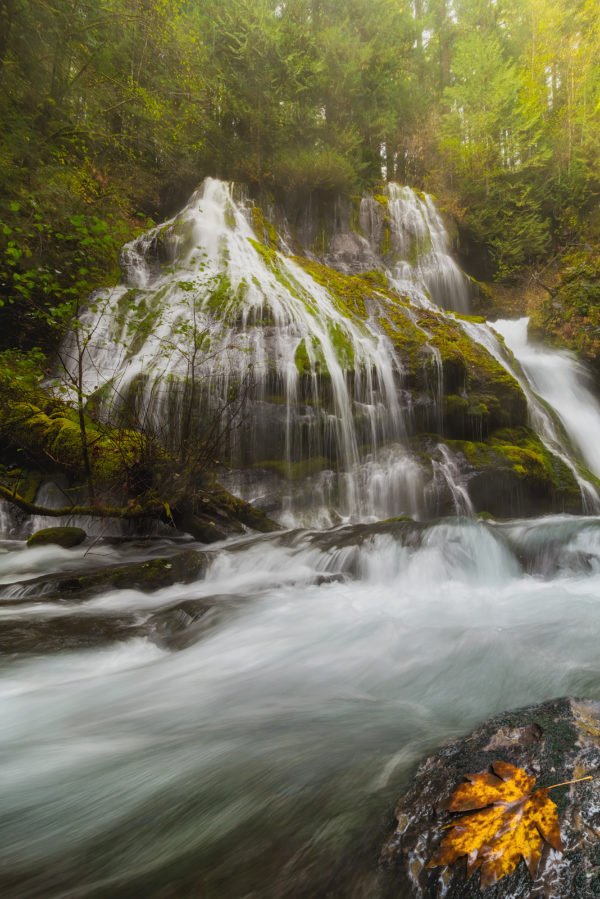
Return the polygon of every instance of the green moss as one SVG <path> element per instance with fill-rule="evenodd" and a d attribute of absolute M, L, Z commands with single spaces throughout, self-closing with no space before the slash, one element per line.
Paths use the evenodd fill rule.
<path fill-rule="evenodd" d="M 343 274 L 326 266 L 303 257 L 294 257 L 294 261 L 305 269 L 315 281 L 327 289 L 341 315 L 352 320 L 367 318 L 366 305 L 368 301 L 375 298 L 376 292 L 368 280 L 358 276 L 351 276 Z"/>
<path fill-rule="evenodd" d="M 389 201 L 388 197 L 382 194 L 373 195 L 373 199 L 387 212 L 389 205 Z"/>
<path fill-rule="evenodd" d="M 310 375 L 312 370 L 305 340 L 303 338 L 300 342 L 296 350 L 294 360 L 299 373 L 302 375 Z"/>
<path fill-rule="evenodd" d="M 57 545 L 63 548 L 72 548 L 82 543 L 86 537 L 86 532 L 80 528 L 63 526 L 61 527 L 52 527 L 39 530 L 32 534 L 27 541 L 27 546 L 30 547 L 52 545 Z"/>
<path fill-rule="evenodd" d="M 339 365 L 344 370 L 354 369 L 355 358 L 354 347 L 349 337 L 340 324 L 330 322 L 328 326 L 329 335 L 336 353 Z"/>
<path fill-rule="evenodd" d="M 252 222 L 254 230 L 260 242 L 272 249 L 276 249 L 278 245 L 278 235 L 274 226 L 269 220 L 265 218 L 262 210 L 259 206 L 255 205 L 251 208 Z"/>
<path fill-rule="evenodd" d="M 379 251 L 382 256 L 386 256 L 390 252 L 391 248 L 390 239 L 390 229 L 387 223 L 383 227 Z"/>
<path fill-rule="evenodd" d="M 295 364 L 300 374 L 309 376 L 313 374 L 322 375 L 326 375 L 329 373 L 320 343 L 316 338 L 312 338 L 311 345 L 311 352 L 309 353 L 305 339 L 301 340 L 296 350 L 295 357 Z"/>
<path fill-rule="evenodd" d="M 227 309 L 232 297 L 232 287 L 230 279 L 226 273 L 220 272 L 211 280 L 210 289 L 204 299 L 204 307 L 215 313 L 223 313 Z"/>
<path fill-rule="evenodd" d="M 312 315 L 316 315 L 316 304 L 314 299 L 282 264 L 281 257 L 276 251 L 249 238 L 249 242 L 259 254 L 265 264 L 270 270 L 278 282 L 293 296 L 300 300 L 304 305 L 307 311 Z M 264 287 L 259 282 L 255 282 L 262 291 Z"/>
<path fill-rule="evenodd" d="M 453 453 L 463 455 L 469 464 L 476 468 L 489 466 L 492 462 L 492 457 L 489 446 L 486 442 L 480 441 L 456 440 L 444 439 L 444 442 Z"/>
<path fill-rule="evenodd" d="M 0 465 L 0 482 L 11 490 L 23 497 L 28 502 L 33 503 L 40 486 L 43 479 L 42 473 L 38 471 Z"/>
<path fill-rule="evenodd" d="M 431 238 L 428 231 L 427 231 L 424 237 L 419 238 L 417 235 L 410 235 L 410 243 L 408 251 L 405 257 L 406 261 L 413 267 L 417 265 L 420 257 L 430 252 L 432 248 Z"/>
<path fill-rule="evenodd" d="M 419 312 L 418 324 L 431 335 L 431 342 L 441 353 L 445 391 L 449 393 L 457 392 L 466 397 L 473 412 L 469 414 L 478 416 L 488 433 L 500 427 L 524 426 L 527 422 L 527 402 L 519 384 L 493 356 L 481 345 L 470 339 L 453 317 L 440 315 L 430 310 L 423 310 Z M 466 429 L 471 426 L 465 422 Z"/>
<path fill-rule="evenodd" d="M 465 315 L 454 312 L 452 314 L 454 318 L 464 321 L 477 324 L 485 324 L 486 320 L 483 316 L 471 315 Z"/>
<path fill-rule="evenodd" d="M 579 487 L 570 469 L 563 461 L 548 450 L 534 431 L 527 427 L 497 430 L 484 441 L 476 441 L 449 439 L 443 438 L 452 453 L 461 453 L 473 468 L 482 469 L 504 470 L 510 472 L 520 481 L 526 482 L 531 488 L 545 494 L 551 494 L 561 498 L 568 507 L 577 508 L 581 499 Z"/>
<path fill-rule="evenodd" d="M 225 208 L 224 215 L 225 222 L 228 227 L 232 229 L 235 228 L 236 223 L 235 216 L 231 203 L 228 201 Z"/>
<path fill-rule="evenodd" d="M 138 354 L 148 339 L 155 331 L 163 310 L 163 301 L 168 290 L 167 286 L 155 292 L 145 291 L 131 292 L 127 308 L 120 319 L 121 327 L 121 338 L 127 350 L 126 357 L 129 359 Z M 137 301 L 132 305 L 132 299 Z"/>
<path fill-rule="evenodd" d="M 488 416 L 488 409 L 485 403 L 479 402 L 469 404 L 466 411 L 468 415 L 478 417 Z"/>
<path fill-rule="evenodd" d="M 294 481 L 300 481 L 330 467 L 330 461 L 324 457 L 314 457 L 309 459 L 301 461 L 286 463 L 285 461 L 273 460 L 262 461 L 254 465 L 253 468 L 260 469 L 265 469 L 274 473 L 287 480 Z"/>
<path fill-rule="evenodd" d="M 388 289 L 388 284 L 384 273 L 378 269 L 361 273 L 360 278 L 378 290 L 385 291 Z"/>
<path fill-rule="evenodd" d="M 406 313 L 404 304 L 396 302 L 389 302 L 384 305 L 384 315 L 379 316 L 379 322 L 385 332 L 393 342 L 406 369 L 406 380 L 410 385 L 419 386 L 426 386 L 417 384 L 418 373 L 427 358 L 427 335 L 413 323 Z"/>
<path fill-rule="evenodd" d="M 277 247 L 278 243 L 278 235 L 276 230 L 273 224 L 269 220 L 264 220 L 264 225 L 266 234 L 270 244 L 275 248 Z"/>

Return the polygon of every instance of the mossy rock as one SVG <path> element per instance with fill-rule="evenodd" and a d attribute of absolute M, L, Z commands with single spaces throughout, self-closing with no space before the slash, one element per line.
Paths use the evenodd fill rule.
<path fill-rule="evenodd" d="M 27 541 L 27 547 L 34 547 L 50 545 L 55 545 L 65 548 L 72 548 L 81 544 L 86 538 L 86 532 L 80 528 L 63 526 L 65 527 L 52 527 L 39 530 L 32 534 Z"/>
<path fill-rule="evenodd" d="M 485 440 L 443 440 L 450 450 L 465 460 L 464 474 L 470 499 L 476 510 L 483 510 L 501 518 L 523 515 L 549 514 L 559 512 L 582 513 L 582 498 L 580 488 L 571 469 L 545 446 L 535 432 L 525 426 L 511 429 L 498 429 Z"/>
<path fill-rule="evenodd" d="M 188 583 L 202 578 L 208 565 L 209 556 L 204 552 L 188 549 L 168 557 L 160 557 L 141 562 L 120 565 L 114 568 L 105 568 L 91 571 L 85 574 L 64 575 L 47 575 L 40 578 L 35 582 L 44 587 L 46 595 L 66 595 L 82 598 L 96 595 L 110 589 L 135 589 L 151 592 L 178 583 Z"/>

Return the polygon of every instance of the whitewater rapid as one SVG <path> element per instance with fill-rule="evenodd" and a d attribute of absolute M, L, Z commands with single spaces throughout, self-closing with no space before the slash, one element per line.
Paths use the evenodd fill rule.
<path fill-rule="evenodd" d="M 2 580 L 23 580 L 20 590 L 5 585 L 0 600 L 0 623 L 5 653 L 0 671 L 0 750 L 5 761 L 0 772 L 0 833 L 4 849 L 0 883 L 3 897 L 177 895 L 297 897 L 308 895 L 377 896 L 376 856 L 390 819 L 393 802 L 424 753 L 496 711 L 568 693 L 600 698 L 598 595 L 600 591 L 600 520 L 565 517 L 497 524 L 461 519 L 419 525 L 407 522 L 355 526 L 326 532 L 298 532 L 232 541 L 212 549 L 205 578 L 148 594 L 135 590 L 108 590 L 86 599 L 55 597 L 35 577 L 41 564 L 61 569 L 61 550 L 26 551 L 17 543 L 2 543 Z M 90 559 L 78 550 L 71 569 L 90 570 Z M 37 551 L 28 567 L 22 558 Z"/>

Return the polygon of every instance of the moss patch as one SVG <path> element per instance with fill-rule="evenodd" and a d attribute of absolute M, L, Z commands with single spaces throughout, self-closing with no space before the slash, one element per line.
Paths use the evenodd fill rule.
<path fill-rule="evenodd" d="M 86 533 L 82 528 L 62 526 L 64 527 L 52 527 L 39 530 L 32 534 L 27 541 L 27 546 L 31 547 L 51 545 L 55 545 L 65 548 L 72 548 L 81 544 L 86 539 Z"/>

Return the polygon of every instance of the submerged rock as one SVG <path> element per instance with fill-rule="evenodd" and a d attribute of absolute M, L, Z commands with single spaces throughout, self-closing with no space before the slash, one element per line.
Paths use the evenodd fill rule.
<path fill-rule="evenodd" d="M 396 809 L 397 827 L 382 849 L 380 863 L 388 895 L 430 898 L 481 897 L 478 870 L 467 880 L 465 859 L 461 859 L 449 867 L 426 868 L 445 833 L 444 828 L 455 817 L 439 807 L 463 780 L 463 775 L 488 770 L 493 762 L 501 760 L 523 768 L 536 778 L 536 789 L 593 774 L 595 779 L 553 789 L 550 796 L 558 808 L 564 855 L 544 843 L 536 879 L 532 881 L 524 861 L 520 861 L 514 872 L 483 891 L 486 897 L 577 899 L 600 896 L 600 702 L 582 699 L 562 698 L 494 716 L 474 730 L 469 736 L 448 745 L 422 763 L 409 790 L 400 800 Z"/>
<path fill-rule="evenodd" d="M 86 533 L 82 528 L 62 526 L 63 527 L 52 527 L 39 530 L 32 534 L 27 541 L 27 545 L 31 547 L 49 545 L 57 545 L 64 548 L 71 548 L 80 545 L 86 538 Z"/>
<path fill-rule="evenodd" d="M 188 549 L 169 557 L 151 559 L 143 562 L 123 565 L 113 568 L 90 572 L 83 575 L 50 577 L 37 579 L 34 583 L 40 586 L 44 583 L 46 593 L 50 594 L 57 593 L 69 595 L 76 595 L 80 598 L 95 595 L 109 589 L 137 589 L 150 592 L 179 583 L 189 583 L 203 576 L 209 561 L 206 553 Z"/>

